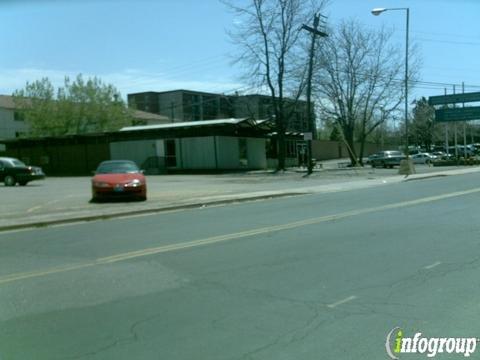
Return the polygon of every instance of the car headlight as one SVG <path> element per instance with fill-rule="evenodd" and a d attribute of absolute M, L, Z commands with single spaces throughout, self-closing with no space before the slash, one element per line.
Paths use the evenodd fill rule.
<path fill-rule="evenodd" d="M 135 179 L 126 184 L 126 186 L 136 187 L 142 185 L 142 182 L 140 181 L 141 180 Z"/>
<path fill-rule="evenodd" d="M 109 187 L 111 186 L 107 183 L 105 182 L 96 181 L 92 182 L 92 184 L 94 187 L 104 188 Z"/>

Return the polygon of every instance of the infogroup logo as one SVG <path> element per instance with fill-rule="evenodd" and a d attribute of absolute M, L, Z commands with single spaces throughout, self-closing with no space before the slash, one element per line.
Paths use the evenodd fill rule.
<path fill-rule="evenodd" d="M 444 353 L 462 355 L 468 357 L 475 352 L 478 340 L 477 338 L 454 338 L 422 337 L 422 333 L 419 332 L 415 333 L 413 337 L 405 337 L 403 330 L 399 327 L 394 327 L 387 335 L 386 342 L 385 344 L 387 353 L 390 358 L 395 360 L 399 359 L 400 354 L 425 354 L 427 357 L 432 358 L 439 354 Z"/>

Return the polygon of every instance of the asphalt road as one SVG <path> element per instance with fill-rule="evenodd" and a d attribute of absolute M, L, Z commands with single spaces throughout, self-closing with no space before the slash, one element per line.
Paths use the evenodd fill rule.
<path fill-rule="evenodd" d="M 480 173 L 414 181 L 367 189 L 280 199 L 24 231 L 0 233 L 0 359 L 190 359 L 386 359 L 385 342 L 388 331 L 399 325 L 408 336 L 420 331 L 426 336 L 449 337 L 480 337 L 480 227 L 478 207 L 480 196 Z M 402 353 L 404 359 L 427 358 Z M 462 355 L 445 355 L 441 358 L 462 358 Z M 478 358 L 480 349 L 470 358 Z"/>

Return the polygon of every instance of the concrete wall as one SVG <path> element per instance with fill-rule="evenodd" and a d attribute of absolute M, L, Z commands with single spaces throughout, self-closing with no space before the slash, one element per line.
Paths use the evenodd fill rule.
<path fill-rule="evenodd" d="M 240 163 L 239 154 L 239 138 L 222 136 L 211 137 L 189 138 L 178 139 L 179 145 L 177 148 L 177 156 L 179 160 L 178 164 L 180 169 L 241 169 L 245 168 L 252 169 L 264 169 L 267 165 L 265 150 L 265 139 L 250 138 L 246 138 L 247 148 L 247 164 L 244 165 Z"/>
<path fill-rule="evenodd" d="M 216 169 L 215 157 L 214 137 L 198 137 L 196 138 L 184 138 L 178 139 L 177 148 L 177 163 L 180 168 L 185 169 Z"/>
<path fill-rule="evenodd" d="M 248 167 L 252 169 L 267 169 L 266 148 L 266 140 L 258 138 L 247 138 L 247 145 Z"/>
<path fill-rule="evenodd" d="M 165 170 L 164 151 L 163 147 L 164 145 L 162 140 L 140 140 L 136 141 L 132 141 L 114 142 L 110 143 L 110 152 L 112 160 L 131 160 L 133 161 L 148 174 L 157 174 L 165 171 Z"/>
<path fill-rule="evenodd" d="M 312 148 L 313 158 L 320 160 L 325 160 L 343 158 L 348 158 L 348 153 L 347 146 L 343 142 L 323 140 L 314 140 L 312 143 Z M 369 143 L 365 143 L 364 154 L 365 157 L 371 154 L 382 150 L 397 149 L 397 146 L 384 145 L 383 149 L 382 146 L 375 144 Z M 360 149 L 360 144 L 356 142 L 355 146 L 357 153 Z"/>
<path fill-rule="evenodd" d="M 29 164 L 42 166 L 48 175 L 88 175 L 95 170 L 100 162 L 108 159 L 117 160 L 125 159 L 134 161 L 149 174 L 156 174 L 166 172 L 167 168 L 166 164 L 165 139 L 109 142 L 106 138 L 99 142 L 92 142 L 88 143 L 66 140 L 61 143 L 50 144 L 47 140 L 39 144 L 33 144 L 28 146 L 15 144 L 7 145 L 6 155 L 20 158 Z M 187 170 L 209 170 L 264 169 L 267 165 L 265 149 L 265 139 L 251 138 L 246 138 L 247 150 L 247 164 L 241 164 L 239 157 L 239 138 L 235 137 L 221 136 L 215 137 L 204 137 L 175 139 L 177 166 L 170 169 Z"/>
<path fill-rule="evenodd" d="M 241 168 L 239 158 L 239 149 L 238 138 L 233 137 L 218 136 L 216 139 L 217 150 L 218 168 L 221 169 L 234 169 Z"/>

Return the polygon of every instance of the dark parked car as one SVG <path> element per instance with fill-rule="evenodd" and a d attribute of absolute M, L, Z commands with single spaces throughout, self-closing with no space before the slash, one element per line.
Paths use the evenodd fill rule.
<path fill-rule="evenodd" d="M 384 167 L 384 168 L 388 167 L 393 168 L 391 167 L 400 165 L 400 162 L 406 158 L 404 154 L 399 151 L 382 151 L 369 157 L 369 162 L 372 167 Z"/>
<path fill-rule="evenodd" d="M 14 186 L 18 183 L 19 185 L 24 186 L 29 182 L 35 180 L 44 179 L 45 175 L 40 167 L 32 166 L 28 166 L 19 160 L 14 158 L 4 157 L 0 157 L 0 181 L 4 182 L 5 186 Z"/>
<path fill-rule="evenodd" d="M 98 167 L 92 180 L 92 200 L 94 201 L 107 198 L 132 197 L 142 200 L 146 200 L 147 196 L 147 191 L 146 180 L 144 174 L 133 161 L 125 160 L 112 160 L 102 162 Z"/>

